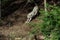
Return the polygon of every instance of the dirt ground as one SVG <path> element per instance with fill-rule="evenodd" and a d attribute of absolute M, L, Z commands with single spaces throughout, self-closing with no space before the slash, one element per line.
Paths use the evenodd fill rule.
<path fill-rule="evenodd" d="M 28 26 L 30 26 L 24 23 L 26 21 L 27 18 L 26 17 L 29 11 L 32 10 L 33 7 L 31 7 L 30 9 L 28 8 L 28 9 L 27 8 L 23 10 L 20 9 L 17 10 L 12 14 L 8 16 L 7 18 L 6 17 L 4 21 L 6 23 L 6 22 L 9 22 L 6 26 L 5 24 L 2 27 L 0 27 L 0 34 L 1 34 L 5 36 L 4 38 L 0 35 L 2 38 L 0 38 L 1 40 L 8 40 L 8 39 L 6 39 L 5 37 L 7 37 L 8 38 L 8 36 L 10 37 L 10 36 L 12 37 L 15 36 L 15 37 L 24 37 L 28 35 L 32 28 Z M 11 22 L 13 22 L 11 23 Z M 5 38 L 5 39 L 4 38 Z M 9 40 L 10 40 L 10 39 Z"/>
<path fill-rule="evenodd" d="M 22 6 L 16 10 L 10 15 L 4 18 L 6 19 L 3 20 L 3 24 L 4 25 L 0 26 L 0 40 L 35 40 L 34 37 L 34 35 L 31 35 L 30 37 L 29 33 L 32 29 L 32 27 L 27 24 L 25 24 L 25 22 L 27 18 L 26 17 L 29 12 L 31 12 L 34 6 L 33 4 L 29 4 L 25 6 L 27 7 L 23 8 Z M 39 22 L 36 18 L 31 21 L 32 22 L 36 23 Z M 19 4 L 18 2 L 20 1 L 16 2 Z M 22 3 L 22 5 L 23 5 L 23 4 Z"/>

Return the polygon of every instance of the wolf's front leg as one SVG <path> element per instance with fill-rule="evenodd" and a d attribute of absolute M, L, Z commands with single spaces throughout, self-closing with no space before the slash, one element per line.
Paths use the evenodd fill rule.
<path fill-rule="evenodd" d="M 30 22 L 32 18 L 29 18 L 28 22 Z"/>
<path fill-rule="evenodd" d="M 25 23 L 29 23 L 31 21 L 31 17 L 30 19 L 29 17 Z"/>
<path fill-rule="evenodd" d="M 28 23 L 29 21 L 29 19 L 26 19 L 28 20 L 24 23 Z"/>

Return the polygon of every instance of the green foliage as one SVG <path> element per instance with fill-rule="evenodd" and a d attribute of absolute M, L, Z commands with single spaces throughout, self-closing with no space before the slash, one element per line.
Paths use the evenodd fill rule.
<path fill-rule="evenodd" d="M 42 9 L 39 11 L 41 14 L 38 18 L 39 20 L 43 20 L 43 22 L 41 23 L 35 24 L 35 28 L 31 31 L 36 30 L 34 32 L 38 31 L 39 30 L 42 32 L 45 37 L 45 40 L 59 40 L 60 38 L 60 7 L 58 6 L 48 5 L 47 10 L 45 13 L 44 9 Z M 41 18 L 41 16 L 42 16 L 42 17 Z"/>
<path fill-rule="evenodd" d="M 5 6 L 14 1 L 15 0 L 1 0 L 1 2 L 2 4 L 0 5 Z"/>
<path fill-rule="evenodd" d="M 1 0 L 1 1 L 3 4 L 11 0 Z"/>
<path fill-rule="evenodd" d="M 43 24 L 42 24 L 43 26 L 40 26 L 40 29 L 41 31 L 46 36 L 46 40 L 59 40 L 60 39 L 60 8 L 58 6 L 52 6 L 52 5 L 49 5 L 47 8 L 47 9 L 50 9 L 47 12 L 44 13 L 43 14 L 44 17 L 42 19 L 44 21 Z M 41 11 L 44 11 L 44 10 L 41 10 Z M 51 37 L 50 37 L 51 34 Z M 57 29 L 55 30 L 55 29 Z M 42 12 L 41 13 L 42 13 Z M 57 31 L 56 30 L 57 30 Z M 50 37 L 50 38 L 49 37 Z"/>

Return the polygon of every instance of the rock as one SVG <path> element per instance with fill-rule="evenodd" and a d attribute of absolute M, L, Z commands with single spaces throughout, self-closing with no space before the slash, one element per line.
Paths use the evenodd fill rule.
<path fill-rule="evenodd" d="M 45 37 L 42 35 L 37 35 L 37 40 L 44 40 Z"/>
<path fill-rule="evenodd" d="M 15 40 L 21 40 L 21 38 L 15 38 Z"/>

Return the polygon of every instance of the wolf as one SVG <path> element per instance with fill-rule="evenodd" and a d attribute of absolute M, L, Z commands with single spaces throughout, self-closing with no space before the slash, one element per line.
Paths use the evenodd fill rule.
<path fill-rule="evenodd" d="M 24 23 L 29 23 L 35 15 L 37 15 L 38 10 L 38 6 L 36 4 L 33 9 L 30 13 L 28 13 L 27 17 L 27 21 Z"/>

